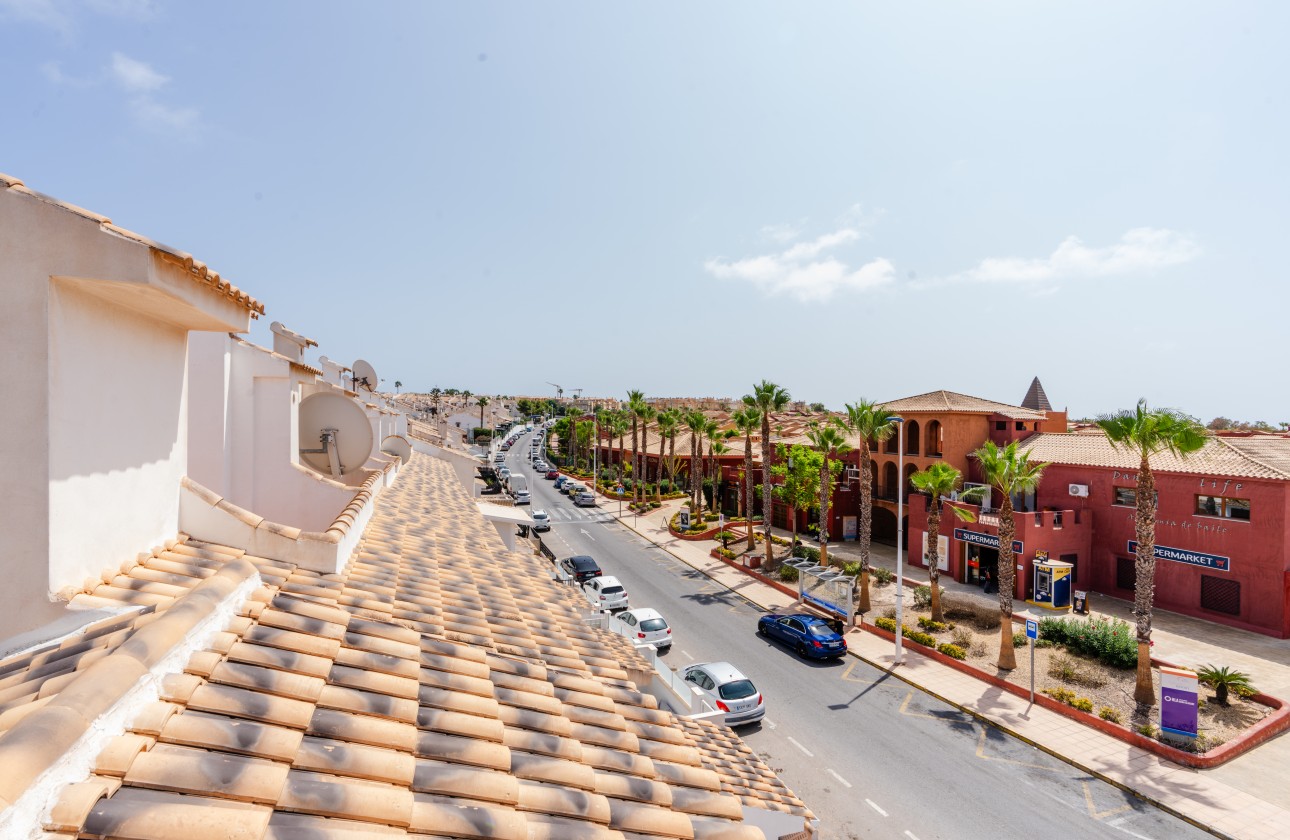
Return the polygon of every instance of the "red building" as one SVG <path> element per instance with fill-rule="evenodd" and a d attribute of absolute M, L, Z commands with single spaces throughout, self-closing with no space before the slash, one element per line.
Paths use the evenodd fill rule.
<path fill-rule="evenodd" d="M 1290 438 L 1280 435 L 1214 436 L 1201 451 L 1182 459 L 1166 454 L 1152 458 L 1157 491 L 1155 603 L 1157 607 L 1283 638 L 1290 637 L 1290 566 L 1287 562 L 1287 513 L 1290 507 Z M 1021 441 L 1031 461 L 1050 463 L 1034 496 L 1016 500 L 1017 599 L 1030 599 L 1034 592 L 1036 557 L 1071 562 L 1074 588 L 1131 600 L 1134 591 L 1136 457 L 1129 451 L 1115 449 L 1100 431 L 1073 433 L 1035 433 Z M 998 559 L 997 518 L 988 509 L 976 523 L 963 523 L 950 516 L 942 517 L 942 570 L 957 580 L 973 582 Z M 910 563 L 923 566 L 927 500 L 914 495 L 909 508 Z"/>

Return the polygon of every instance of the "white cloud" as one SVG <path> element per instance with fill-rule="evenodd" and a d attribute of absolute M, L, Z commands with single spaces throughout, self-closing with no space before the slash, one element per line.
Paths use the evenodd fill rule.
<path fill-rule="evenodd" d="M 64 32 L 70 28 L 71 20 L 54 0 L 0 0 L 0 17 L 9 18 L 42 25 Z"/>
<path fill-rule="evenodd" d="M 768 225 L 761 228 L 760 235 L 762 239 L 779 244 L 790 242 L 798 238 L 801 234 L 801 224 L 779 224 L 777 225 Z"/>
<path fill-rule="evenodd" d="M 130 58 L 119 52 L 113 52 L 111 68 L 113 76 L 119 85 L 128 92 L 137 93 L 148 93 L 158 89 L 169 81 L 168 77 L 156 72 L 149 64 Z"/>
<path fill-rule="evenodd" d="M 1059 244 L 1052 254 L 1044 258 L 999 257 L 983 259 L 976 267 L 947 278 L 948 282 L 1006 283 L 1037 285 L 1055 284 L 1063 280 L 1073 280 L 1152 273 L 1159 269 L 1186 263 L 1198 258 L 1202 252 L 1198 244 L 1183 234 L 1171 230 L 1145 227 L 1128 230 L 1115 244 L 1099 248 L 1088 246 L 1076 236 L 1069 236 Z"/>
<path fill-rule="evenodd" d="M 199 116 L 199 110 L 192 108 L 173 108 L 157 102 L 146 96 L 141 96 L 131 100 L 131 108 L 137 120 L 146 127 L 151 129 L 187 132 L 196 126 Z"/>
<path fill-rule="evenodd" d="M 789 246 L 780 252 L 736 260 L 710 259 L 703 266 L 715 278 L 747 282 L 769 295 L 787 294 L 803 302 L 827 301 L 839 292 L 871 289 L 892 282 L 895 278 L 894 266 L 886 259 L 875 259 L 854 269 L 835 256 L 825 256 L 826 252 L 861 239 L 863 221 L 854 215 L 848 225 L 805 242 L 789 243 L 801 235 L 795 226 L 770 226 L 762 228 L 762 235 Z"/>

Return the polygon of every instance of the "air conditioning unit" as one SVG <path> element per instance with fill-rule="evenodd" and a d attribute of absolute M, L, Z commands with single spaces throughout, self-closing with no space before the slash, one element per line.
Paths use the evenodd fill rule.
<path fill-rule="evenodd" d="M 1075 497 L 1089 497 L 1089 489 L 1088 485 L 1076 484 L 1069 484 L 1069 495 Z"/>

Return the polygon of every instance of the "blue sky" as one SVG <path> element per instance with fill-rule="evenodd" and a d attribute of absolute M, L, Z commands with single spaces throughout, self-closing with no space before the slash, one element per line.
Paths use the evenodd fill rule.
<path fill-rule="evenodd" d="M 942 388 L 1015 403 L 1038 374 L 1054 404 L 1081 416 L 1129 407 L 1140 397 L 1203 417 L 1290 420 L 1280 388 L 1287 302 L 1279 251 L 1287 219 L 1287 4 L 1162 2 L 804 3 L 158 3 L 147 0 L 0 0 L 0 172 L 194 254 L 267 304 L 253 337 L 265 344 L 271 319 L 316 338 L 331 359 L 370 359 L 388 384 L 548 395 L 551 381 L 595 395 L 739 396 L 764 377 L 833 408 L 861 397 L 890 399 Z"/>

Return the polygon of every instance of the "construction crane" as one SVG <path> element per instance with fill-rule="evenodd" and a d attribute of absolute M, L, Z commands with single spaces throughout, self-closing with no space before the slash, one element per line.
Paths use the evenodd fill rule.
<path fill-rule="evenodd" d="M 577 400 L 581 398 L 581 394 L 583 390 L 582 388 L 573 388 L 571 390 L 573 394 L 573 399 Z"/>
<path fill-rule="evenodd" d="M 551 385 L 556 388 L 557 394 L 557 399 L 562 399 L 564 389 L 557 384 L 550 382 L 545 383 Z"/>

